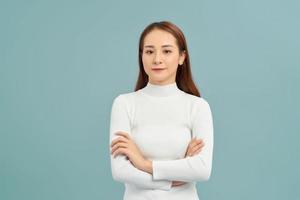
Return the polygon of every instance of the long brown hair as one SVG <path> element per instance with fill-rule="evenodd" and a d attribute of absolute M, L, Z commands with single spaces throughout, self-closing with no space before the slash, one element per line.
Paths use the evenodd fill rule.
<path fill-rule="evenodd" d="M 161 21 L 152 23 L 145 28 L 140 37 L 139 42 L 139 48 L 138 52 L 139 56 L 139 73 L 135 88 L 135 92 L 136 91 L 143 88 L 147 85 L 148 81 L 148 76 L 145 71 L 142 61 L 142 57 L 144 41 L 145 36 L 153 30 L 158 29 L 171 33 L 175 38 L 177 44 L 179 48 L 179 52 L 182 53 L 185 51 L 186 57 L 182 65 L 177 67 L 176 78 L 176 82 L 179 89 L 187 93 L 200 97 L 200 93 L 195 84 L 193 80 L 191 70 L 188 50 L 186 41 L 183 32 L 174 24 L 168 21 Z"/>

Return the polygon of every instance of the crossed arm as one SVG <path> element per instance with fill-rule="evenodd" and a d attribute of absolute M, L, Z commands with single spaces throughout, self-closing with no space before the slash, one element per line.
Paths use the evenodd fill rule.
<path fill-rule="evenodd" d="M 205 181 L 209 179 L 211 172 L 213 144 L 213 128 L 211 112 L 208 104 L 203 98 L 193 111 L 192 118 L 192 130 L 193 136 L 204 141 L 205 146 L 198 155 L 191 157 L 187 157 L 182 159 L 161 161 L 157 160 L 145 160 L 142 171 L 140 167 L 136 167 L 127 159 L 125 155 L 119 155 L 116 157 L 111 156 L 112 177 L 117 181 L 130 183 L 145 189 L 155 189 L 170 190 L 173 181 L 183 181 L 188 182 L 201 181 Z M 110 134 L 110 143 L 118 137 L 117 132 L 122 131 L 130 134 L 130 124 L 125 96 L 120 95 L 114 100 L 111 113 Z"/>

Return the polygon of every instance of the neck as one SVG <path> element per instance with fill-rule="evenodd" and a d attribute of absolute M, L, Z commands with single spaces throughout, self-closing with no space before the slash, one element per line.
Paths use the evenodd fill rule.
<path fill-rule="evenodd" d="M 171 83 L 163 85 L 157 85 L 159 84 L 150 83 L 149 80 L 147 84 L 144 88 L 143 87 L 141 91 L 151 96 L 159 97 L 163 97 L 172 96 L 181 93 L 181 91 L 178 87 L 176 83 L 176 82 Z"/>

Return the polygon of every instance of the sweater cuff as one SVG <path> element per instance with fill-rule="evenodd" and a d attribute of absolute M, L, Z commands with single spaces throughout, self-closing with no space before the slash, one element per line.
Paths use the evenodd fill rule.
<path fill-rule="evenodd" d="M 152 167 L 153 171 L 152 172 L 153 178 L 154 180 L 158 180 L 165 179 L 163 178 L 165 173 L 164 172 L 168 170 L 168 166 L 164 165 L 164 162 L 161 162 L 157 160 L 153 160 L 152 163 Z"/>
<path fill-rule="evenodd" d="M 160 180 L 160 181 L 164 181 L 164 180 L 161 180 L 161 179 L 164 179 L 160 177 L 161 174 L 159 173 L 160 171 L 156 169 L 162 169 L 158 166 L 164 162 L 160 162 L 158 161 L 152 160 L 152 174 L 153 180 L 157 180 L 160 179 Z M 165 180 L 165 183 L 166 181 L 166 185 L 165 185 L 162 187 L 160 188 L 163 190 L 170 190 L 172 186 L 172 181 L 169 180 Z"/>
<path fill-rule="evenodd" d="M 166 185 L 165 185 L 159 189 L 163 190 L 166 190 L 167 191 L 171 189 L 172 185 L 172 181 L 170 181 L 166 180 L 165 183 L 166 181 Z"/>

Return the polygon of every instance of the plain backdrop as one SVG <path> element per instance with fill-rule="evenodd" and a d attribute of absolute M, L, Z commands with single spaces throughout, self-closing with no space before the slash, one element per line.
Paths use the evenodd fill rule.
<path fill-rule="evenodd" d="M 135 0 L 127 1 L 82 1 L 60 0 L 27 1 L 1 0 L 0 6 L 0 200 L 83 200 L 122 199 L 124 188 L 123 184 L 114 181 L 111 176 L 109 154 L 109 126 L 112 101 L 119 94 L 133 91 L 138 73 L 138 39 L 143 29 L 149 24 L 155 21 L 169 20 L 181 28 L 186 37 L 190 54 L 193 77 L 202 95 L 209 103 L 213 112 L 214 126 L 214 147 L 213 170 L 210 180 L 206 182 L 199 182 L 197 186 L 200 199 L 218 200 L 287 199 L 298 199 L 300 194 L 299 151 L 299 130 L 300 38 L 300 3 L 296 0 L 250 0 L 148 1 Z"/>

